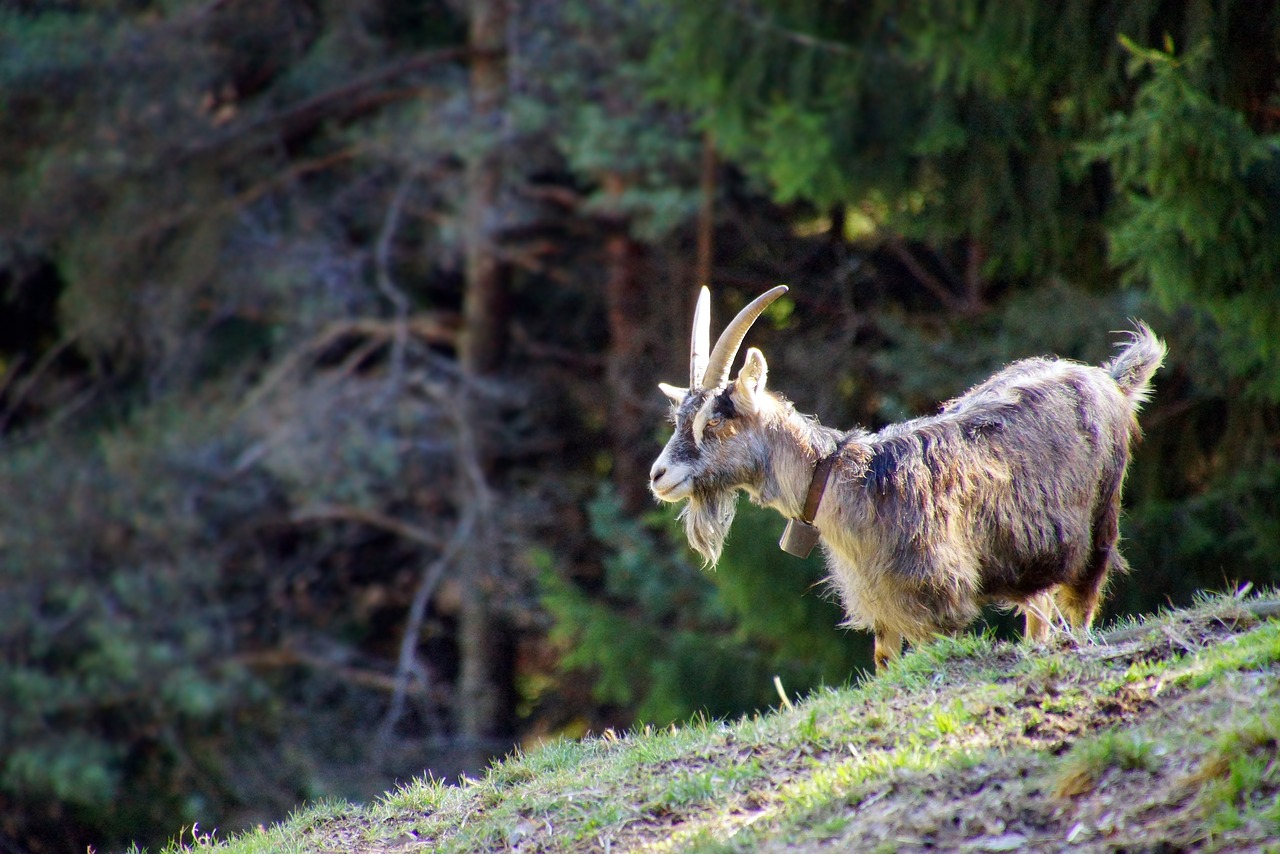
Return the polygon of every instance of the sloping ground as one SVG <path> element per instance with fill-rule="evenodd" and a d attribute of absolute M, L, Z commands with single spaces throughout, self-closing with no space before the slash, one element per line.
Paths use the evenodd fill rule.
<path fill-rule="evenodd" d="M 1149 851 L 1280 851 L 1280 634 L 1280 601 L 1240 597 L 1218 597 L 1085 642 L 1063 637 L 1049 647 L 1030 648 L 973 637 L 942 641 L 902 658 L 887 674 L 852 689 L 826 691 L 778 712 L 734 723 L 698 722 L 671 729 L 556 743 L 495 765 L 484 777 L 456 787 L 418 781 L 370 806 L 320 805 L 282 824 L 219 843 L 205 835 L 169 850 L 248 852 L 579 851 Z"/>

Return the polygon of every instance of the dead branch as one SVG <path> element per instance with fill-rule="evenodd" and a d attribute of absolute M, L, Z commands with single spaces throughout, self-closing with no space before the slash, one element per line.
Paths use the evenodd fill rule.
<path fill-rule="evenodd" d="M 392 349 L 387 394 L 392 394 L 399 388 L 403 378 L 408 333 L 407 322 L 410 302 L 394 281 L 390 269 L 390 257 L 392 244 L 399 224 L 403 207 L 409 191 L 418 176 L 417 172 L 411 170 L 402 178 L 391 199 L 375 247 L 375 265 L 377 288 L 393 307 L 392 330 Z"/>
<path fill-rule="evenodd" d="M 586 199 L 584 195 L 573 188 L 557 185 L 540 183 L 536 184 L 528 183 L 516 186 L 515 191 L 518 195 L 537 201 L 545 201 L 571 210 L 576 210 L 585 204 Z"/>
<path fill-rule="evenodd" d="M 780 25 L 766 13 L 759 10 L 745 0 L 740 0 L 729 7 L 731 11 L 736 13 L 758 30 L 809 49 L 840 55 L 857 57 L 857 52 L 852 46 Z"/>
<path fill-rule="evenodd" d="M 455 561 L 465 545 L 473 545 L 485 538 L 478 528 L 488 516 L 491 508 L 491 497 L 481 468 L 471 422 L 462 415 L 469 407 L 459 405 L 460 401 L 440 384 L 418 378 L 417 384 L 426 395 L 451 416 L 457 436 L 457 461 L 465 477 L 467 489 L 459 489 L 460 518 L 441 555 L 434 561 L 424 567 L 404 628 L 396 671 L 395 684 L 388 710 L 379 727 L 376 744 L 383 746 L 389 744 L 395 727 L 403 713 L 412 674 L 422 672 L 418 664 L 416 649 L 427 606 L 446 569 Z"/>
<path fill-rule="evenodd" d="M 221 206 L 229 212 L 245 208 L 283 184 L 313 173 L 325 171 L 353 159 L 360 150 L 357 146 L 349 146 L 321 156 L 293 163 L 264 180 L 255 183 L 238 193 Z M 166 228 L 173 226 L 195 214 L 198 210 L 194 208 L 163 221 L 161 227 Z M 198 208 L 200 214 L 207 212 L 204 208 Z"/>
<path fill-rule="evenodd" d="M 26 355 L 22 353 L 18 353 L 8 365 L 0 378 L 0 399 L 2 399 L 10 386 L 19 375 L 20 371 L 26 360 Z"/>
<path fill-rule="evenodd" d="M 350 684 L 383 692 L 394 692 L 397 688 L 396 679 L 390 675 L 373 670 L 345 665 L 337 665 L 333 659 L 288 647 L 242 653 L 231 659 L 236 663 L 249 668 L 260 669 L 278 669 L 292 667 L 303 667 L 319 671 Z M 418 695 L 426 696 L 429 687 L 424 684 L 420 686 L 405 686 L 403 690 Z"/>
<path fill-rule="evenodd" d="M 963 313 L 967 307 L 939 279 L 926 269 L 915 256 L 902 238 L 895 235 L 887 236 L 885 245 L 893 255 L 923 287 L 936 297 L 945 307 L 954 312 Z"/>
<path fill-rule="evenodd" d="M 291 515 L 291 522 L 300 523 L 331 521 L 339 521 L 352 522 L 388 532 L 407 540 L 435 549 L 445 546 L 445 540 L 424 528 L 377 511 L 346 505 L 318 505 L 300 510 Z"/>
<path fill-rule="evenodd" d="M 511 336 L 518 349 L 536 359 L 559 362 L 590 372 L 602 372 L 605 367 L 605 359 L 603 355 L 560 346 L 535 339 L 530 334 L 526 327 L 517 321 L 511 324 Z"/>
<path fill-rule="evenodd" d="M 59 357 L 71 348 L 79 338 L 79 333 L 74 332 L 65 336 L 57 343 L 46 351 L 34 365 L 27 375 L 18 380 L 16 365 L 13 376 L 5 379 L 6 386 L 13 380 L 13 397 L 0 412 L 0 435 L 5 431 L 10 421 L 45 374 L 56 362 Z"/>
<path fill-rule="evenodd" d="M 1100 634 L 1097 638 L 1099 642 L 1110 645 L 1119 644 L 1140 638 L 1152 632 L 1157 631 L 1159 627 L 1154 625 L 1141 625 Z M 1259 620 L 1273 619 L 1280 617 L 1280 600 L 1264 600 L 1260 601 L 1238 603 L 1239 611 Z"/>
<path fill-rule="evenodd" d="M 361 318 L 331 323 L 314 336 L 296 347 L 283 357 L 248 396 L 238 412 L 241 414 L 256 406 L 308 360 L 349 336 L 365 337 L 381 343 L 395 340 L 398 328 L 398 321 L 376 318 Z M 456 347 L 458 320 L 447 314 L 434 312 L 415 315 L 404 319 L 403 326 L 409 336 L 430 345 Z"/>
<path fill-rule="evenodd" d="M 189 151 L 188 156 L 203 154 L 254 133 L 274 130 L 285 136 L 296 136 L 339 113 L 346 118 L 360 113 L 361 99 L 369 100 L 369 90 L 390 82 L 401 76 L 447 63 L 473 60 L 482 56 L 492 56 L 492 51 L 480 51 L 466 47 L 431 50 L 384 65 L 342 85 L 310 97 L 276 112 L 259 117 L 216 139 L 203 142 Z M 380 103 L 375 93 L 372 101 L 376 104 Z"/>

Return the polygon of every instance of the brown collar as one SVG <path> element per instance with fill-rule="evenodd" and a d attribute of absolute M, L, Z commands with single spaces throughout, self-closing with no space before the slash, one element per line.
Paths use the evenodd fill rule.
<path fill-rule="evenodd" d="M 837 442 L 835 449 L 828 455 L 819 459 L 814 468 L 801 517 L 789 520 L 778 546 L 785 552 L 806 559 L 821 536 L 819 529 L 812 524 L 817 512 L 832 469 L 845 444 L 846 436 Z"/>
<path fill-rule="evenodd" d="M 817 512 L 826 487 L 827 481 L 840 449 L 836 451 L 819 460 L 815 466 L 800 519 L 806 523 L 812 524 Z"/>
<path fill-rule="evenodd" d="M 848 437 L 844 435 L 837 443 L 832 452 L 826 456 L 819 459 L 815 466 L 800 519 L 807 524 L 812 524 L 817 512 L 825 490 L 830 473 L 837 459 L 843 450 Z"/>

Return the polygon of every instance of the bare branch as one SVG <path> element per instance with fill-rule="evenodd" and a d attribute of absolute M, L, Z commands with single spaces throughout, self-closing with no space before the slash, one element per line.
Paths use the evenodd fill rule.
<path fill-rule="evenodd" d="M 392 305 L 394 310 L 391 363 L 387 391 L 390 396 L 399 388 L 403 377 L 406 347 L 408 338 L 407 320 L 409 309 L 409 301 L 393 280 L 390 270 L 390 255 L 392 245 L 407 195 L 417 177 L 417 171 L 410 171 L 404 176 L 391 199 L 375 247 L 376 278 L 378 289 Z"/>
<path fill-rule="evenodd" d="M 491 497 L 481 468 L 471 423 L 463 414 L 469 409 L 441 385 L 419 378 L 417 384 L 424 393 L 438 404 L 441 410 L 450 415 L 455 427 L 458 449 L 456 459 L 466 477 L 468 489 L 459 491 L 460 518 L 441 555 L 424 568 L 404 627 L 395 678 L 396 686 L 387 712 L 379 726 L 377 744 L 384 746 L 389 743 L 395 726 L 404 712 L 405 696 L 413 673 L 420 670 L 417 663 L 416 650 L 427 606 L 446 569 L 455 561 L 465 545 L 474 544 L 485 538 L 477 535 L 477 528 L 487 518 L 491 508 Z"/>
<path fill-rule="evenodd" d="M 425 671 L 418 665 L 416 651 L 427 606 L 464 539 L 458 535 L 463 529 L 461 523 L 445 553 L 424 567 L 410 607 L 401 641 L 389 708 L 379 726 L 376 743 L 383 746 L 389 743 L 396 724 L 403 715 L 407 696 L 413 687 L 412 676 L 416 675 L 423 691 L 428 690 Z"/>
<path fill-rule="evenodd" d="M 386 531 L 407 540 L 432 548 L 438 549 L 445 545 L 445 541 L 439 536 L 419 526 L 377 511 L 348 505 L 318 505 L 300 510 L 291 515 L 291 522 L 300 523 L 326 521 L 342 521 L 353 522 Z"/>
<path fill-rule="evenodd" d="M 6 386 L 13 380 L 14 389 L 12 398 L 0 413 L 0 435 L 4 432 L 12 418 L 35 386 L 61 355 L 67 351 L 79 338 L 79 333 L 74 332 L 65 336 L 56 344 L 47 350 L 35 364 L 29 373 L 18 382 L 17 377 L 17 363 L 15 363 L 14 373 L 5 379 Z"/>
<path fill-rule="evenodd" d="M 240 408 L 241 413 L 253 408 L 274 391 L 276 387 L 308 360 L 348 336 L 363 336 L 378 342 L 393 341 L 397 332 L 397 323 L 375 318 L 360 318 L 331 323 L 315 335 L 286 354 L 258 385 Z M 455 347 L 457 339 L 457 319 L 447 314 L 431 313 L 414 315 L 405 319 L 404 326 L 409 335 L 431 345 Z"/>
<path fill-rule="evenodd" d="M 1141 625 L 1133 627 L 1116 630 L 1100 634 L 1097 639 L 1102 643 L 1112 645 L 1123 643 L 1137 639 L 1151 632 L 1156 631 L 1158 627 L 1151 625 Z M 1263 620 L 1274 619 L 1280 616 L 1280 600 L 1261 600 L 1263 601 L 1243 602 L 1239 603 L 1238 609 L 1251 617 Z"/>
<path fill-rule="evenodd" d="M 943 282 L 926 269 L 914 255 L 903 239 L 896 235 L 888 235 L 885 245 L 914 278 L 941 302 L 947 309 L 960 313 L 966 311 L 966 305 L 947 288 Z"/>
<path fill-rule="evenodd" d="M 812 49 L 848 56 L 857 56 L 857 51 L 848 45 L 799 31 L 786 28 L 778 24 L 766 14 L 762 13 L 745 0 L 741 0 L 730 7 L 752 25 L 761 31 Z"/>
<path fill-rule="evenodd" d="M 199 155 L 259 131 L 276 130 L 286 136 L 294 136 L 339 113 L 348 117 L 367 108 L 366 102 L 378 105 L 383 101 L 378 98 L 369 99 L 367 90 L 386 84 L 404 75 L 442 64 L 474 59 L 491 53 L 464 47 L 431 50 L 387 64 L 349 82 L 301 101 L 278 112 L 262 116 L 235 129 L 228 134 L 200 144 L 189 151 L 189 155 Z"/>
<path fill-rule="evenodd" d="M 388 674 L 369 669 L 337 664 L 332 658 L 288 647 L 282 647 L 243 653 L 236 656 L 231 661 L 246 667 L 264 669 L 294 667 L 302 667 L 322 671 L 328 675 L 351 684 L 384 692 L 394 692 L 397 686 L 395 678 Z M 416 695 L 427 695 L 427 686 L 404 688 Z"/>

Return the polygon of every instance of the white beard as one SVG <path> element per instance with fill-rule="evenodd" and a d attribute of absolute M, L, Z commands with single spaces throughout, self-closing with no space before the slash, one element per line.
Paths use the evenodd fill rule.
<path fill-rule="evenodd" d="M 691 496 L 680 517 L 684 521 L 687 539 L 692 547 L 703 556 L 706 565 L 714 566 L 717 562 L 735 515 L 738 494 L 736 490 L 726 490 L 709 497 Z"/>

